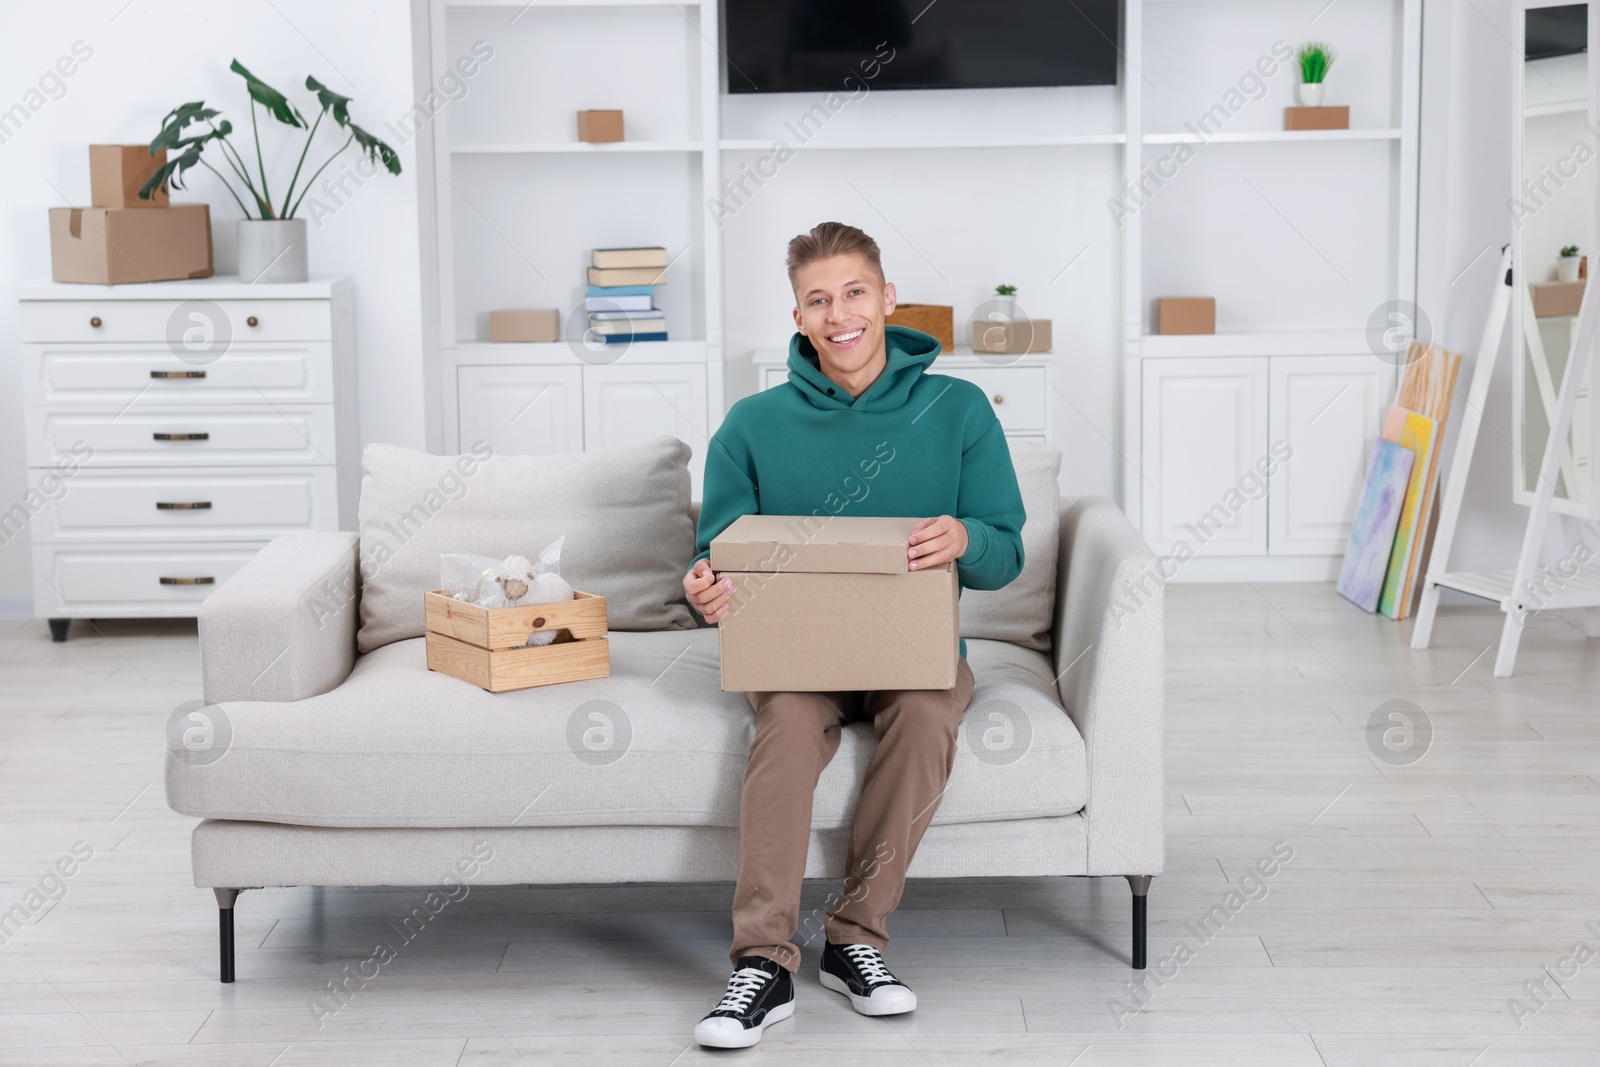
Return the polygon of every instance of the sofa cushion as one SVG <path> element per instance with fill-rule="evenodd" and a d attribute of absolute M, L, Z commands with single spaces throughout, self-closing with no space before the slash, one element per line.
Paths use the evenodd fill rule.
<path fill-rule="evenodd" d="M 1060 494 L 1058 480 L 1062 454 L 1053 447 L 1008 438 L 1026 515 L 1022 532 L 1024 547 L 1024 569 L 1018 578 L 1000 590 L 963 590 L 960 600 L 960 621 L 962 636 L 1012 642 L 1030 650 L 1049 651 L 1051 626 L 1057 576 Z"/>
<path fill-rule="evenodd" d="M 349 680 L 330 693 L 290 703 L 232 702 L 211 709 L 229 740 L 224 756 L 212 762 L 191 762 L 169 750 L 166 793 L 173 809 L 192 816 L 336 827 L 434 827 L 647 825 L 737 826 L 740 787 L 755 715 L 743 694 L 720 691 L 716 629 L 705 629 L 611 635 L 611 677 L 494 694 L 425 667 L 423 639 L 394 642 L 360 657 Z M 972 640 L 968 651 L 976 682 L 949 787 L 934 822 L 975 822 L 1073 814 L 1083 807 L 1088 792 L 1084 745 L 1056 698 L 1048 658 L 1009 643 Z M 832 830 L 848 826 L 875 740 L 865 722 L 846 727 L 838 753 L 818 783 L 813 825 Z"/>
<path fill-rule="evenodd" d="M 695 626 L 680 583 L 696 547 L 690 517 L 689 446 L 674 437 L 662 436 L 637 445 L 580 453 L 534 456 L 498 455 L 484 442 L 463 456 L 439 456 L 383 444 L 368 445 L 364 453 L 359 513 L 361 579 L 359 650 L 364 653 L 425 632 L 422 592 L 438 587 L 440 554 L 467 551 L 500 558 L 514 553 L 534 559 L 546 544 L 565 534 L 560 570 L 573 587 L 607 597 L 608 627 L 614 630 L 675 630 Z"/>

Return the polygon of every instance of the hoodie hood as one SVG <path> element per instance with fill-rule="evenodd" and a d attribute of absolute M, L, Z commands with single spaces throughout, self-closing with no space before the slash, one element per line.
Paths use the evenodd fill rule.
<path fill-rule="evenodd" d="M 792 336 L 787 364 L 789 371 L 788 379 L 814 407 L 821 409 L 848 409 L 866 411 L 885 411 L 899 408 L 908 402 L 912 389 L 942 350 L 939 341 L 931 335 L 904 326 L 886 325 L 885 330 L 886 366 L 879 376 L 860 397 L 853 398 L 822 371 L 818 353 L 809 339 L 798 331 Z"/>

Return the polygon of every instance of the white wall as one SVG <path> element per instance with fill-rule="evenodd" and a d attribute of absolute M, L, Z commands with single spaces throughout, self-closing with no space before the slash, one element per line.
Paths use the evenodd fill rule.
<path fill-rule="evenodd" d="M 169 108 L 202 98 L 246 130 L 239 149 L 247 149 L 249 123 L 243 81 L 226 69 L 234 58 L 293 99 L 310 119 L 316 98 L 302 87 L 308 74 L 353 99 L 352 119 L 393 144 L 402 158 L 402 176 L 379 175 L 345 197 L 324 199 L 336 211 L 311 224 L 310 270 L 317 276 L 349 274 L 356 282 L 360 439 L 424 447 L 425 413 L 415 141 L 403 144 L 382 129 L 414 105 L 411 11 L 402 0 L 227 0 L 97 0 L 91 3 L 8 4 L 0 40 L 0 111 L 20 102 L 41 104 L 0 146 L 0 355 L 5 373 L 0 394 L 0 507 L 20 499 L 29 486 L 22 431 L 14 283 L 49 279 L 48 207 L 88 204 L 87 144 L 148 142 Z M 237 206 L 209 173 L 195 167 L 192 187 L 174 199 L 211 203 L 217 272 L 234 270 Z M 0 547 L 0 610 L 14 614 L 31 593 L 26 535 Z M 92 53 L 73 75 L 31 97 L 41 77 L 80 40 Z M 277 129 L 263 128 L 263 144 L 281 169 L 268 168 L 269 181 L 283 187 L 294 160 L 273 151 Z M 324 171 L 324 180 L 340 174 L 340 162 Z"/>

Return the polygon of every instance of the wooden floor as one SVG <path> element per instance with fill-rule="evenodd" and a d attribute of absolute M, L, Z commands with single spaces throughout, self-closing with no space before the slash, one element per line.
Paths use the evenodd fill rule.
<path fill-rule="evenodd" d="M 912 1017 L 864 1020 L 814 981 L 814 955 L 803 968 L 798 1012 L 749 1053 L 705 1053 L 688 1036 L 725 981 L 729 885 L 477 890 L 430 926 L 366 989 L 319 1029 L 308 1004 L 345 965 L 357 965 L 421 899 L 418 891 L 270 890 L 245 894 L 238 909 L 241 981 L 228 987 L 215 982 L 215 910 L 210 894 L 189 885 L 186 819 L 165 809 L 161 773 L 163 724 L 175 706 L 200 695 L 193 623 L 75 623 L 69 644 L 51 645 L 43 622 L 0 625 L 0 910 L 38 904 L 33 921 L 0 947 L 0 1065 L 103 1065 L 681 1065 L 733 1056 L 746 1063 L 1097 1065 L 1592 1065 L 1600 1060 L 1600 642 L 1586 642 L 1578 620 L 1549 614 L 1530 621 L 1516 679 L 1490 677 L 1500 615 L 1491 609 L 1446 609 L 1428 653 L 1407 649 L 1408 627 L 1361 614 L 1321 584 L 1169 588 L 1168 871 L 1151 890 L 1151 976 L 1181 940 L 1190 948 L 1139 1001 L 1126 988 L 1127 888 L 1120 880 L 913 881 L 892 924 L 891 963 L 921 996 Z M 1427 754 L 1408 766 L 1376 759 L 1366 728 L 1373 711 L 1390 700 L 1411 700 L 1432 726 Z M 1227 895 L 1279 841 L 1294 855 L 1246 898 Z M 47 872 L 75 847 L 94 854 L 60 887 Z M 1214 938 L 1194 933 L 1219 904 Z M 808 885 L 808 909 L 832 887 Z"/>

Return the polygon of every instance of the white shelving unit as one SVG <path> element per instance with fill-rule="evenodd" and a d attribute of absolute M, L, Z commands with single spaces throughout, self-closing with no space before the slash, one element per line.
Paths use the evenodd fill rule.
<path fill-rule="evenodd" d="M 856 222 L 884 242 L 901 301 L 955 304 L 958 334 L 998 280 L 1022 282 L 1021 307 L 1055 323 L 1055 351 L 1037 362 L 1049 408 L 1041 434 L 1070 456 L 1062 475 L 1066 492 L 1114 492 L 1138 524 L 1157 509 L 1177 522 L 1237 478 L 1236 454 L 1287 432 L 1296 456 L 1257 510 L 1243 551 L 1194 560 L 1181 577 L 1322 578 L 1333 573 L 1345 484 L 1357 479 L 1395 377 L 1367 344 L 1368 314 L 1387 300 L 1415 300 L 1417 148 L 1421 0 L 1347 0 L 1317 13 L 1247 0 L 1126 0 L 1117 86 L 870 93 L 822 115 L 804 137 L 794 133 L 824 94 L 730 94 L 721 53 L 718 1 L 430 2 L 429 72 L 440 71 L 479 37 L 496 49 L 465 100 L 448 105 L 425 130 L 436 171 L 442 445 L 465 447 L 464 410 L 518 424 L 486 429 L 516 451 L 611 444 L 612 428 L 678 433 L 701 455 L 728 405 L 781 375 L 781 349 L 792 329 L 782 263 L 786 239 L 825 218 Z M 623 361 L 596 366 L 565 345 L 489 345 L 477 316 L 496 306 L 575 306 L 588 247 L 650 243 L 683 255 L 662 292 L 673 341 L 633 345 Z M 1316 38 L 1338 50 L 1327 102 L 1350 105 L 1354 130 L 1285 132 L 1280 125 L 1299 75 L 1292 59 L 1224 115 L 1192 159 L 1131 215 L 1116 221 L 1108 204 L 1181 143 L 1279 40 L 1291 49 Z M 1220 333 L 1204 337 L 1152 336 L 1150 304 L 1157 295 L 1217 295 Z M 580 107 L 622 107 L 630 140 L 610 146 L 576 143 L 573 112 Z M 1166 472 L 1145 453 L 1151 419 L 1163 420 L 1185 463 L 1210 455 L 1213 464 Z M 1236 425 L 1203 402 L 1205 367 L 1259 394 L 1235 399 Z M 466 401 L 462 370 L 506 396 Z M 567 406 L 561 427 L 531 427 L 559 396 Z M 779 139 L 794 152 L 778 169 L 761 164 Z M 703 374 L 703 407 L 681 401 Z M 1156 381 L 1178 408 L 1153 408 Z M 608 414 L 595 389 L 624 406 Z M 963 370 L 959 351 L 937 369 Z"/>
<path fill-rule="evenodd" d="M 699 495 L 711 411 L 723 411 L 720 260 L 714 225 L 701 207 L 722 180 L 716 136 L 720 56 L 707 42 L 718 39 L 716 3 L 586 0 L 537 3 L 430 1 L 426 82 L 432 84 L 480 41 L 494 51 L 465 82 L 467 92 L 441 109 L 427 128 L 434 190 L 425 225 L 434 237 L 439 265 L 432 320 L 437 322 L 441 447 L 463 451 L 482 438 L 503 451 L 525 454 L 611 447 L 670 433 L 691 443 L 694 492 Z M 672 262 L 656 301 L 666 311 L 670 341 L 636 343 L 622 350 L 583 345 L 585 271 L 591 247 L 664 245 Z M 555 307 L 562 311 L 564 341 L 546 344 L 497 344 L 488 342 L 487 312 L 516 307 Z M 630 140 L 602 145 L 576 141 L 577 109 L 622 107 Z M 570 45 L 602 38 L 620 72 L 611 86 L 592 49 Z"/>
<path fill-rule="evenodd" d="M 1129 5 L 1127 52 L 1145 70 L 1161 72 L 1159 93 L 1143 76 L 1127 81 L 1125 172 L 1143 178 L 1185 143 L 1195 153 L 1146 199 L 1122 226 L 1123 505 L 1158 553 L 1196 552 L 1178 571 L 1186 579 L 1310 580 L 1335 577 L 1370 446 L 1394 393 L 1396 370 L 1373 350 L 1367 322 L 1387 301 L 1415 301 L 1421 0 L 1363 0 L 1322 10 L 1310 26 L 1303 13 L 1234 1 L 1147 0 Z M 1328 103 L 1350 105 L 1352 130 L 1286 131 L 1279 128 L 1289 92 L 1270 92 L 1230 109 L 1223 94 L 1279 39 L 1293 49 L 1310 38 L 1329 42 L 1339 56 L 1330 73 Z M 1217 334 L 1161 337 L 1153 332 L 1157 296 L 1216 296 Z M 1277 445 L 1292 457 L 1275 463 L 1266 495 L 1234 509 L 1240 480 Z M 1300 80 L 1293 59 L 1259 81 L 1288 89 Z M 1225 121 L 1212 123 L 1202 143 L 1183 121 L 1218 111 Z M 1209 513 L 1222 527 L 1203 543 L 1190 532 Z"/>

